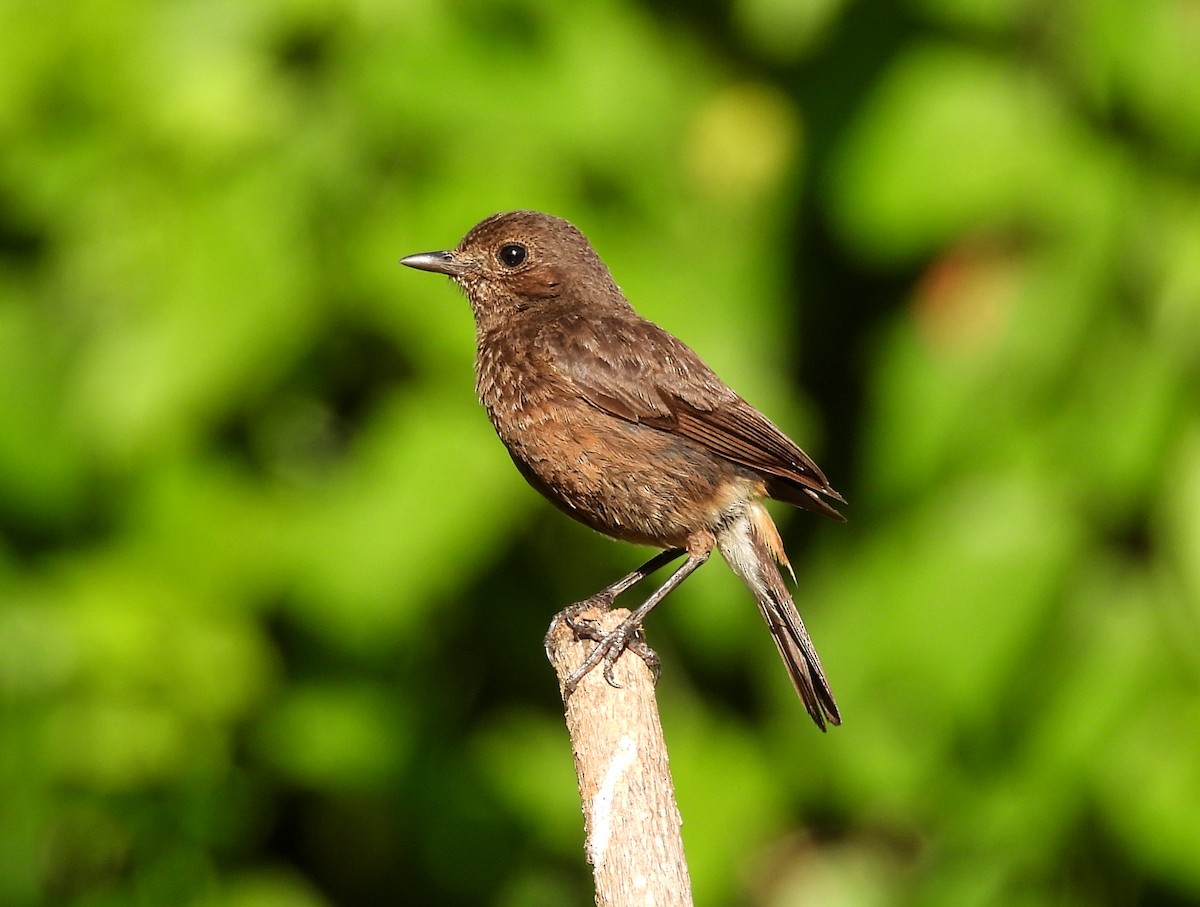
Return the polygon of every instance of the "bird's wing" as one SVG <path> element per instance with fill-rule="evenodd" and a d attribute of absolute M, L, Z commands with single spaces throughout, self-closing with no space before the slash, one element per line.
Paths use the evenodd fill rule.
<path fill-rule="evenodd" d="M 550 365 L 594 406 L 616 417 L 680 435 L 724 458 L 765 475 L 771 496 L 838 518 L 839 514 L 817 495 L 842 500 L 814 461 L 768 420 L 731 390 L 688 346 L 654 324 L 633 314 L 588 319 L 568 317 L 540 333 Z"/>

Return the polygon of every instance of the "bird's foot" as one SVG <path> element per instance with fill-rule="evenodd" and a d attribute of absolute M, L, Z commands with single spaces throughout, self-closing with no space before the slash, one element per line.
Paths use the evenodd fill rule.
<path fill-rule="evenodd" d="M 631 652 L 640 657 L 652 674 L 652 680 L 656 685 L 661 674 L 661 659 L 657 654 L 645 641 L 640 626 L 635 633 L 627 642 L 625 647 Z M 606 676 L 610 683 L 613 683 L 610 672 L 606 670 Z"/>
<path fill-rule="evenodd" d="M 560 624 L 566 624 L 577 639 L 589 639 L 597 641 L 603 638 L 604 633 L 597 628 L 595 619 L 582 617 L 583 612 L 593 609 L 604 612 L 611 608 L 615 597 L 611 594 L 603 591 L 584 600 L 571 604 L 554 615 L 544 638 L 544 647 L 549 658 L 553 636 Z"/>
<path fill-rule="evenodd" d="M 640 624 L 631 617 L 627 619 L 611 631 L 603 631 L 598 628 L 595 621 L 576 618 L 566 621 L 577 637 L 593 640 L 597 643 L 584 661 L 563 683 L 564 698 L 569 698 L 582 680 L 593 669 L 603 661 L 603 676 L 610 686 L 620 689 L 621 685 L 615 678 L 614 667 L 620 656 L 627 649 L 642 659 L 650 670 L 656 683 L 661 671 L 661 661 L 657 654 L 645 643 Z"/>

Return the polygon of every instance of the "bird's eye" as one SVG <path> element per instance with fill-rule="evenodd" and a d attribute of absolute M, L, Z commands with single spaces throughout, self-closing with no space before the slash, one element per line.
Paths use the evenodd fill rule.
<path fill-rule="evenodd" d="M 513 243 L 503 245 L 498 253 L 498 257 L 502 264 L 510 268 L 516 268 L 525 261 L 527 255 L 527 251 L 525 247 L 519 244 Z"/>

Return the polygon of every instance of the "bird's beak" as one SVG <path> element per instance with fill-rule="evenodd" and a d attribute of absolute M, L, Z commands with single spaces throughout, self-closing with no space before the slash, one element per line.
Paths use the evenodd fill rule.
<path fill-rule="evenodd" d="M 443 274 L 453 277 L 460 275 L 464 269 L 464 265 L 455 255 L 453 251 L 435 251 L 410 255 L 400 260 L 400 264 L 416 269 Z"/>

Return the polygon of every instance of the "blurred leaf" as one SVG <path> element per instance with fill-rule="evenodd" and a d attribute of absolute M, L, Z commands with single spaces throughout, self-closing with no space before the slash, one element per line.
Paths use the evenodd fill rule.
<path fill-rule="evenodd" d="M 739 889 L 745 882 L 743 871 L 751 854 L 781 826 L 783 816 L 773 769 L 762 761 L 754 740 L 743 734 L 735 723 L 713 719 L 677 700 L 674 704 L 675 716 L 664 718 L 664 734 L 672 755 L 671 765 L 680 809 L 685 818 L 683 833 L 695 899 L 699 903 L 736 901 Z M 719 796 L 713 796 L 715 784 L 719 787 Z"/>
<path fill-rule="evenodd" d="M 1148 869 L 1163 873 L 1185 891 L 1200 888 L 1200 872 L 1194 858 L 1196 841 L 1200 838 L 1200 820 L 1192 810 L 1178 808 L 1180 804 L 1195 802 L 1200 793 L 1200 766 L 1197 762 L 1194 742 L 1200 732 L 1200 713 L 1195 706 L 1194 685 L 1187 695 L 1149 704 L 1113 745 L 1107 748 L 1102 762 L 1102 806 L 1118 834 Z"/>
<path fill-rule="evenodd" d="M 263 722 L 256 736 L 255 744 L 264 760 L 274 765 L 290 779 L 302 786 L 335 790 L 373 789 L 386 779 L 403 770 L 404 761 L 411 746 L 403 710 L 377 687 L 370 685 L 323 685 L 306 688 L 294 688 Z"/>
<path fill-rule="evenodd" d="M 1051 93 L 1035 74 L 1010 61 L 948 46 L 928 45 L 909 50 L 879 86 L 843 149 L 828 187 L 838 225 L 862 255 L 886 262 L 915 256 L 961 232 L 992 223 L 1010 221 L 1039 210 L 1058 194 L 1063 171 L 1069 166 L 1062 113 Z"/>
<path fill-rule="evenodd" d="M 329 903 L 303 879 L 290 872 L 280 869 L 252 872 L 233 876 L 220 892 L 199 898 L 193 902 L 199 907 L 321 907 Z"/>
<path fill-rule="evenodd" d="M 1196 162 L 1200 150 L 1200 29 L 1194 4 L 1185 0 L 1151 0 L 1132 4 L 1114 0 L 1075 5 L 1064 36 L 1081 71 L 1083 81 L 1094 91 L 1105 110 L 1131 114 L 1137 128 L 1180 161 Z"/>
<path fill-rule="evenodd" d="M 478 766 L 499 798 L 527 823 L 531 833 L 543 839 L 543 846 L 568 856 L 578 853 L 583 843 L 582 811 L 571 761 L 564 758 L 564 751 L 570 748 L 565 728 L 535 715 L 508 714 L 502 716 L 478 737 L 476 753 Z"/>

